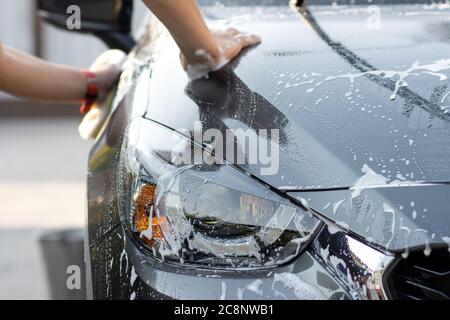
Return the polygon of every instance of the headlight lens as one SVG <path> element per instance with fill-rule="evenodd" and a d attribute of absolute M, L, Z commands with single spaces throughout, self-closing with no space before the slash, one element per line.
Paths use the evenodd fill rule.
<path fill-rule="evenodd" d="M 201 265 L 207 267 L 241 268 L 270 266 L 285 263 L 297 256 L 304 247 L 320 223 L 311 213 L 293 204 L 245 174 L 228 165 L 188 164 L 180 163 L 180 159 L 186 159 L 186 153 L 202 152 L 185 137 L 146 120 L 137 119 L 131 125 L 121 154 L 119 184 L 121 210 L 131 231 L 150 249 L 150 253 L 157 259 L 179 263 Z"/>

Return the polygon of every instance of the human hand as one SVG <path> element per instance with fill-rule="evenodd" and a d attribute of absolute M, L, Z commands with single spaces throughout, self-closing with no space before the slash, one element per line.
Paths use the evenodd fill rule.
<path fill-rule="evenodd" d="M 113 86 L 117 81 L 121 73 L 123 65 L 127 57 L 125 53 L 119 50 L 108 50 L 98 57 L 95 62 L 91 65 L 90 70 L 96 74 L 99 92 L 97 105 L 101 105 L 106 99 L 109 92 Z"/>
<path fill-rule="evenodd" d="M 196 51 L 196 55 L 201 62 L 197 62 L 192 64 L 187 60 L 183 54 L 181 54 L 181 62 L 184 69 L 188 71 L 193 78 L 204 76 L 207 72 L 216 70 L 225 65 L 238 55 L 243 49 L 257 44 L 261 42 L 261 38 L 259 36 L 251 34 L 246 34 L 234 28 L 230 28 L 224 31 L 219 31 L 213 32 L 213 35 L 218 47 L 218 55 L 215 56 L 201 49 Z"/>
<path fill-rule="evenodd" d="M 113 106 L 113 96 L 108 94 L 118 79 L 122 69 L 122 66 L 128 56 L 125 53 L 119 50 L 108 50 L 97 58 L 93 65 L 90 67 L 90 71 L 94 72 L 96 75 L 99 91 L 97 102 L 93 107 L 84 117 L 82 122 L 79 127 L 79 133 L 84 140 L 93 139 L 97 137 Z"/>
<path fill-rule="evenodd" d="M 101 103 L 105 100 L 110 90 L 116 82 L 121 72 L 120 66 L 115 64 L 110 64 L 102 63 L 104 64 L 93 65 L 90 70 L 96 74 L 99 89 L 98 102 Z"/>
<path fill-rule="evenodd" d="M 262 39 L 258 36 L 253 34 L 247 34 L 240 31 L 234 28 L 230 28 L 226 30 L 214 32 L 213 34 L 219 46 L 221 54 L 218 63 L 227 63 L 237 56 L 238 56 L 241 51 L 246 48 L 260 43 Z"/>

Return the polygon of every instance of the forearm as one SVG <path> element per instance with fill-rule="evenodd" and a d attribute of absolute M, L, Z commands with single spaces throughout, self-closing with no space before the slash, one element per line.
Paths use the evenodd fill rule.
<path fill-rule="evenodd" d="M 221 54 L 219 46 L 212 34 L 205 23 L 199 11 L 195 0 L 143 0 L 144 2 L 158 18 L 168 29 L 177 43 L 188 62 L 193 64 L 205 62 L 205 56 L 200 54 L 201 50 L 205 52 L 212 58 L 213 62 L 218 62 Z"/>
<path fill-rule="evenodd" d="M 13 95 L 34 99 L 45 100 L 68 101 L 78 101 L 82 100 L 86 92 L 87 81 L 82 71 L 77 69 L 49 63 L 42 60 L 20 52 L 10 48 L 4 47 L 0 51 L 0 90 L 7 92 Z"/>

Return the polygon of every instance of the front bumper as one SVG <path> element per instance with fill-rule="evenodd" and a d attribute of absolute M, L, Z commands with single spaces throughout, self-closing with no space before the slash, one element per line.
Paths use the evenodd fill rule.
<path fill-rule="evenodd" d="M 156 262 L 152 262 L 129 240 L 127 247 L 128 256 L 133 267 L 131 273 L 136 275 L 142 288 L 133 286 L 138 299 L 143 292 L 142 297 L 148 296 L 147 291 L 154 295 L 156 291 L 163 296 L 183 300 L 224 300 L 259 299 L 263 300 L 284 299 L 341 299 L 346 297 L 345 292 L 333 278 L 329 276 L 327 271 L 317 262 L 309 252 L 304 253 L 294 262 L 286 266 L 264 270 L 232 272 L 197 269 L 188 269 L 164 266 Z"/>
<path fill-rule="evenodd" d="M 383 275 L 392 263 L 393 257 L 369 247 L 341 232 L 331 233 L 326 225 L 307 250 L 294 261 L 285 265 L 268 269 L 247 271 L 226 271 L 181 267 L 155 261 L 141 250 L 138 244 L 127 236 L 125 242 L 125 248 L 121 255 L 121 260 L 125 259 L 124 252 L 130 265 L 129 275 L 130 293 L 130 298 L 135 299 L 226 300 L 263 300 L 286 299 L 292 300 L 333 299 L 387 299 L 383 284 Z"/>

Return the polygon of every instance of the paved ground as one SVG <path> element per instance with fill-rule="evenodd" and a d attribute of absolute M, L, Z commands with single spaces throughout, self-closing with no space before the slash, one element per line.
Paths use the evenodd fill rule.
<path fill-rule="evenodd" d="M 11 116 L 0 100 L 0 299 L 45 299 L 49 297 L 40 249 L 37 240 L 40 234 L 46 230 L 65 228 L 84 227 L 85 191 L 85 176 L 87 156 L 91 143 L 82 141 L 77 134 L 77 126 L 80 119 L 76 117 L 41 117 L 45 112 L 32 116 Z"/>

